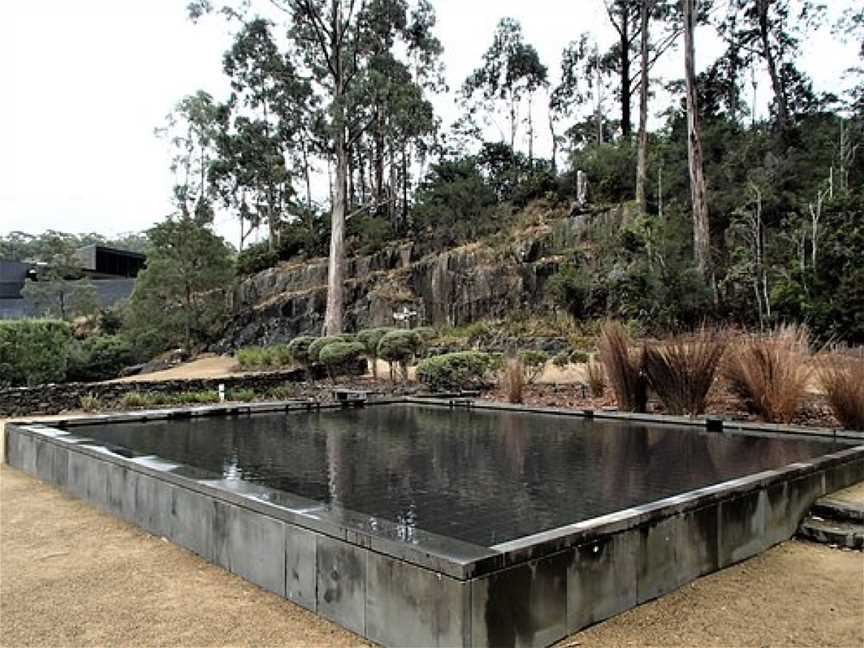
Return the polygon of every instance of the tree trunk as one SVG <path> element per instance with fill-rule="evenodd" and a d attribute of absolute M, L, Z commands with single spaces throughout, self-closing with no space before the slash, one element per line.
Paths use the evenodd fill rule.
<path fill-rule="evenodd" d="M 304 136 L 302 139 L 302 149 L 304 172 L 304 176 L 306 188 L 307 208 L 311 213 L 312 210 L 312 204 L 311 181 L 310 167 L 308 157 L 308 152 L 307 143 Z"/>
<path fill-rule="evenodd" d="M 784 128 L 789 122 L 789 114 L 787 102 L 783 86 L 770 45 L 768 19 L 768 13 L 771 0 L 757 0 L 757 5 L 760 36 L 764 55 L 768 69 L 777 108 L 779 125 Z"/>
<path fill-rule="evenodd" d="M 375 129 L 374 140 L 375 154 L 374 202 L 378 203 L 382 202 L 384 195 L 384 179 L 385 157 L 384 117 L 382 112 L 378 111 L 375 118 Z"/>
<path fill-rule="evenodd" d="M 510 141 L 511 151 L 515 153 L 515 142 L 517 130 L 516 117 L 517 110 L 516 109 L 516 102 L 515 98 L 511 96 L 510 101 Z"/>
<path fill-rule="evenodd" d="M 694 255 L 699 272 L 707 282 L 711 282 L 712 276 L 710 253 L 710 230 L 708 209 L 706 203 L 701 144 L 699 129 L 695 66 L 694 26 L 694 0 L 683 0 L 684 16 L 686 97 L 688 132 L 688 155 L 693 215 Z"/>
<path fill-rule="evenodd" d="M 534 150 L 533 146 L 534 142 L 533 108 L 533 93 L 529 93 L 528 113 L 529 147 L 528 151 L 529 163 L 529 168 L 533 168 L 533 164 L 534 158 L 533 154 Z"/>
<path fill-rule="evenodd" d="M 345 221 L 348 162 L 344 107 L 342 99 L 345 92 L 341 45 L 343 38 L 341 31 L 343 26 L 341 0 L 333 0 L 333 13 L 332 48 L 334 64 L 334 82 L 335 134 L 334 141 L 335 163 L 335 182 L 331 212 L 331 237 L 328 270 L 328 287 L 324 326 L 324 335 L 337 335 L 343 331 L 344 292 Z"/>
<path fill-rule="evenodd" d="M 621 104 L 621 124 L 622 136 L 626 139 L 630 138 L 632 134 L 632 126 L 631 107 L 632 99 L 631 95 L 630 72 L 631 63 L 630 58 L 629 9 L 622 9 L 620 32 L 620 45 L 621 49 L 620 72 L 620 80 L 621 86 L 620 90 Z"/>
<path fill-rule="evenodd" d="M 648 100 L 649 82 L 648 67 L 649 45 L 649 13 L 651 0 L 642 0 L 640 10 L 641 34 L 641 61 L 640 65 L 641 71 L 639 116 L 638 159 L 636 185 L 636 201 L 641 214 L 647 214 L 647 182 L 648 146 Z"/>
<path fill-rule="evenodd" d="M 557 165 L 558 143 L 557 135 L 556 135 L 554 119 L 550 109 L 548 118 L 550 135 L 551 135 L 552 147 L 551 163 L 553 175 L 557 176 Z"/>

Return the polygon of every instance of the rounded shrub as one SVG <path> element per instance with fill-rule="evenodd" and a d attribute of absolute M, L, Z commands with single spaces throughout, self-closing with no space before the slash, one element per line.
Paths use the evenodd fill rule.
<path fill-rule="evenodd" d="M 530 350 L 526 350 L 519 353 L 518 356 L 523 368 L 525 376 L 525 381 L 529 384 L 533 384 L 542 374 L 549 359 L 548 355 L 545 351 Z"/>
<path fill-rule="evenodd" d="M 433 391 L 452 391 L 486 387 L 494 381 L 494 374 L 501 363 L 501 359 L 491 354 L 475 351 L 464 351 L 431 357 L 421 362 L 417 369 L 417 379 Z"/>
<path fill-rule="evenodd" d="M 365 352 L 365 347 L 361 342 L 336 341 L 327 345 L 320 351 L 319 360 L 326 368 L 330 377 L 335 381 L 337 376 L 346 374 L 356 365 Z"/>
<path fill-rule="evenodd" d="M 362 344 L 364 348 L 364 353 L 371 363 L 372 367 L 373 376 L 377 377 L 377 369 L 378 347 L 382 338 L 387 334 L 397 329 L 386 327 L 377 328 L 362 330 L 356 335 L 358 342 Z"/>
<path fill-rule="evenodd" d="M 313 363 L 320 361 L 320 352 L 329 345 L 338 342 L 348 342 L 353 341 L 353 336 L 347 335 L 338 335 L 336 336 L 328 336 L 316 338 L 309 345 L 307 354 L 308 362 Z"/>
<path fill-rule="evenodd" d="M 412 330 L 393 330 L 382 337 L 379 343 L 377 353 L 380 358 L 390 363 L 391 367 L 395 365 L 399 367 L 403 380 L 407 380 L 407 371 L 408 365 L 415 356 L 422 352 L 425 345 L 422 337 Z"/>
<path fill-rule="evenodd" d="M 316 338 L 309 336 L 298 336 L 289 343 L 287 348 L 291 359 L 298 364 L 305 366 L 310 364 L 309 355 L 309 348 Z"/>

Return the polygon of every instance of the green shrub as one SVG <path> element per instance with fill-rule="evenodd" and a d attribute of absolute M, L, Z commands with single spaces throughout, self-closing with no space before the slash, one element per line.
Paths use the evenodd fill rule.
<path fill-rule="evenodd" d="M 408 374 L 408 366 L 414 357 L 420 353 L 424 347 L 424 342 L 420 335 L 411 330 L 394 330 L 382 336 L 378 348 L 378 356 L 386 361 L 391 365 L 391 370 L 394 365 L 399 368 L 402 380 L 407 380 Z"/>
<path fill-rule="evenodd" d="M 88 394 L 80 397 L 79 401 L 81 409 L 86 412 L 99 412 L 103 407 L 102 400 L 92 394 Z"/>
<path fill-rule="evenodd" d="M 378 347 L 382 338 L 387 334 L 395 330 L 394 328 L 377 328 L 360 331 L 357 335 L 358 342 L 363 345 L 365 354 L 372 364 L 372 370 L 373 376 L 377 378 Z"/>
<path fill-rule="evenodd" d="M 139 408 L 152 407 L 158 404 L 158 400 L 154 394 L 146 392 L 132 391 L 126 393 L 120 398 L 119 403 L 121 409 L 135 409 Z"/>
<path fill-rule="evenodd" d="M 72 336 L 70 326 L 65 322 L 53 320 L 24 320 L 0 322 L 0 384 L 19 386 L 56 382 L 61 382 L 66 379 Z"/>
<path fill-rule="evenodd" d="M 286 384 L 273 387 L 267 391 L 266 396 L 268 399 L 279 400 L 291 400 L 295 399 L 302 394 L 302 388 L 300 385 L 293 383 L 286 383 Z"/>
<path fill-rule="evenodd" d="M 238 254 L 236 261 L 236 267 L 238 275 L 251 275 L 276 265 L 279 260 L 278 252 L 269 250 L 269 243 L 265 242 L 250 246 Z"/>
<path fill-rule="evenodd" d="M 311 361 L 309 357 L 310 346 L 317 339 L 310 336 L 300 336 L 293 339 L 287 346 L 287 351 L 292 361 L 307 368 Z"/>
<path fill-rule="evenodd" d="M 309 364 L 321 361 L 320 360 L 320 354 L 322 350 L 332 343 L 339 342 L 353 341 L 352 336 L 346 335 L 340 335 L 336 336 L 329 336 L 317 338 L 309 344 L 307 356 Z"/>
<path fill-rule="evenodd" d="M 581 351 L 574 351 L 569 354 L 569 358 L 570 364 L 585 364 L 589 363 L 591 359 L 589 354 Z"/>
<path fill-rule="evenodd" d="M 357 363 L 364 354 L 365 348 L 363 344 L 359 342 L 337 341 L 324 346 L 319 355 L 319 360 L 327 369 L 329 375 L 334 382 L 338 376 L 347 373 L 352 367 L 356 366 Z"/>
<path fill-rule="evenodd" d="M 552 362 L 554 366 L 560 369 L 564 369 L 571 364 L 571 359 L 570 361 L 571 356 L 570 353 L 566 351 L 561 351 L 552 358 Z"/>
<path fill-rule="evenodd" d="M 124 336 L 99 336 L 87 338 L 79 344 L 73 345 L 69 358 L 67 376 L 68 380 L 83 381 L 96 381 L 116 378 L 122 369 L 134 363 L 135 357 L 133 346 Z"/>
<path fill-rule="evenodd" d="M 212 404 L 220 402 L 218 392 L 214 390 L 206 390 L 202 391 L 194 391 L 174 393 L 150 393 L 145 396 L 148 401 L 150 406 L 169 405 L 181 405 Z M 242 400 L 238 398 L 233 400 Z"/>
<path fill-rule="evenodd" d="M 526 350 L 518 353 L 518 358 L 523 368 L 525 376 L 525 382 L 529 385 L 533 384 L 542 374 L 549 359 L 548 354 L 542 351 L 530 350 Z"/>
<path fill-rule="evenodd" d="M 263 348 L 259 347 L 247 347 L 238 350 L 235 354 L 235 358 L 241 368 L 248 369 L 258 368 L 264 365 L 265 352 Z"/>
<path fill-rule="evenodd" d="M 247 347 L 239 350 L 235 353 L 235 357 L 241 368 L 247 369 L 282 368 L 292 365 L 291 354 L 288 345 L 275 345 L 268 347 Z"/>
<path fill-rule="evenodd" d="M 231 401 L 246 402 L 255 400 L 257 396 L 254 390 L 255 389 L 243 388 L 230 389 L 226 395 L 226 399 Z"/>
<path fill-rule="evenodd" d="M 421 362 L 417 369 L 417 379 L 433 391 L 449 391 L 485 387 L 493 382 L 493 374 L 500 365 L 500 358 L 491 354 L 474 351 L 460 352 L 431 357 Z"/>

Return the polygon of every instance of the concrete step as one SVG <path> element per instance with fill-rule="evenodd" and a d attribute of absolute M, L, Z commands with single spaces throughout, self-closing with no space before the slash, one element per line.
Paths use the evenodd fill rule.
<path fill-rule="evenodd" d="M 847 520 L 827 519 L 811 513 L 803 521 L 798 531 L 799 536 L 818 543 L 834 545 L 851 549 L 864 550 L 864 523 Z"/>
<path fill-rule="evenodd" d="M 811 511 L 811 513 L 822 518 L 831 520 L 846 521 L 864 524 L 864 502 L 854 502 L 836 499 L 829 496 L 818 499 Z"/>

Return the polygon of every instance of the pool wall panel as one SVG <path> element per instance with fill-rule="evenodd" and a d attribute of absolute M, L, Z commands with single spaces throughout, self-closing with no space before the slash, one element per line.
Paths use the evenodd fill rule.
<path fill-rule="evenodd" d="M 263 588 L 276 593 L 380 644 L 409 646 L 545 646 L 583 628 L 673 590 L 699 577 L 750 557 L 792 536 L 805 513 L 818 496 L 864 479 L 864 451 L 859 447 L 808 463 L 799 464 L 610 515 L 602 523 L 586 522 L 501 546 L 499 560 L 478 559 L 469 575 L 461 579 L 410 561 L 407 545 L 387 552 L 393 541 L 378 541 L 346 527 L 339 538 L 293 524 L 267 502 L 242 497 L 171 473 L 170 464 L 157 468 L 33 428 L 6 426 L 6 462 L 155 534 L 163 536 Z"/>

